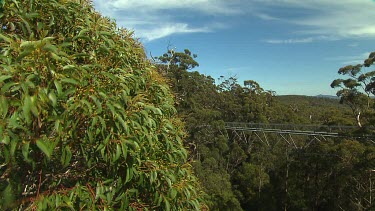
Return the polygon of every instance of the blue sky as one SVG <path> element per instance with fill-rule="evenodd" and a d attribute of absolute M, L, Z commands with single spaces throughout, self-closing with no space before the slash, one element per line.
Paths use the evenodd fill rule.
<path fill-rule="evenodd" d="M 118 25 L 134 31 L 135 37 L 141 40 L 148 54 L 158 56 L 166 52 L 168 47 L 180 51 L 186 48 L 197 54 L 200 66 L 194 70 L 217 79 L 221 76 L 229 77 L 236 76 L 241 84 L 245 80 L 255 80 L 266 90 L 273 90 L 279 95 L 292 94 L 309 95 L 328 94 L 333 95 L 338 91 L 330 88 L 330 83 L 339 76 L 337 72 L 339 68 L 349 64 L 361 63 L 375 48 L 375 1 L 371 0 L 93 0 L 94 6 L 99 12 L 116 20 Z"/>

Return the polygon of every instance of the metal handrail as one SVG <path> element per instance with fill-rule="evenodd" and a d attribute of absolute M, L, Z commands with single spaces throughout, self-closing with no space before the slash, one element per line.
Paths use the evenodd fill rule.
<path fill-rule="evenodd" d="M 278 124 L 256 123 L 234 122 L 225 122 L 225 128 L 228 129 L 246 131 L 260 131 L 268 133 L 275 133 L 282 134 L 289 133 L 287 134 L 306 135 L 316 135 L 328 137 L 351 137 L 356 138 L 375 139 L 375 136 L 366 134 L 361 135 L 355 134 L 357 135 L 350 135 L 346 134 L 354 131 L 360 128 L 355 126 L 327 125 L 315 125 L 293 124 Z M 375 130 L 372 126 L 371 130 Z"/>

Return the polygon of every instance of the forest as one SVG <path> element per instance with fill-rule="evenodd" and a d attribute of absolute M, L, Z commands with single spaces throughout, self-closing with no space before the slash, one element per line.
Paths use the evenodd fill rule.
<path fill-rule="evenodd" d="M 240 82 L 234 77 L 215 79 L 194 70 L 198 66 L 197 55 L 187 49 L 179 51 L 169 49 L 162 55 L 148 58 L 142 45 L 128 30 L 118 27 L 115 22 L 95 11 L 90 1 L 59 0 L 8 1 L 1 0 L 0 5 L 0 170 L 0 210 L 297 210 L 375 210 L 375 141 L 374 137 L 375 115 L 374 99 L 375 89 L 375 71 L 369 71 L 375 59 L 375 51 L 362 64 L 345 66 L 338 70 L 338 78 L 328 85 L 337 90 L 337 98 L 302 96 L 279 96 L 273 91 L 264 90 L 256 81 L 250 79 Z M 348 126 L 352 129 L 341 132 L 339 137 L 320 137 L 309 135 L 296 135 L 284 136 L 274 133 L 265 134 L 249 131 L 233 131 L 225 126 L 229 123 L 245 123 L 303 125 L 312 125 L 317 127 Z"/>
<path fill-rule="evenodd" d="M 293 139 L 300 146 L 305 146 L 308 141 L 312 143 L 307 147 L 295 148 L 275 134 L 267 135 L 269 144 L 262 143 L 252 132 L 243 134 L 246 138 L 225 129 L 224 122 L 244 122 L 276 124 L 328 125 L 338 125 L 357 126 L 357 114 L 362 111 L 361 123 L 363 127 L 354 130 L 361 133 L 372 133 L 365 127 L 371 127 L 373 114 L 372 99 L 366 93 L 360 94 L 358 90 L 362 84 L 358 78 L 356 86 L 348 86 L 348 82 L 354 83 L 354 76 L 347 80 L 333 81 L 332 86 L 343 86 L 338 92 L 339 98 L 335 99 L 303 96 L 276 96 L 272 92 L 263 90 L 257 82 L 248 79 L 241 86 L 235 78 L 221 78 L 221 83 L 217 84 L 214 79 L 191 70 L 199 64 L 194 59 L 195 55 L 188 50 L 181 52 L 170 51 L 160 57 L 156 58 L 158 69 L 167 79 L 176 96 L 176 106 L 178 113 L 184 121 L 188 136 L 184 143 L 189 149 L 194 170 L 207 195 L 207 204 L 212 210 L 375 210 L 372 184 L 375 178 L 372 172 L 375 162 L 375 151 L 374 143 L 370 141 L 345 138 L 329 138 L 318 140 L 308 136 L 297 136 Z M 356 77 L 361 78 L 363 73 L 358 72 Z M 364 96 L 365 102 L 356 100 Z M 363 110 L 352 110 L 359 107 Z M 369 103 L 369 107 L 361 107 Z"/>

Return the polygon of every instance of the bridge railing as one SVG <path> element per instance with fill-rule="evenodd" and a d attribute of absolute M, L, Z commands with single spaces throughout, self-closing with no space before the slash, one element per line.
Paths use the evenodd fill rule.
<path fill-rule="evenodd" d="M 315 132 L 321 132 L 338 133 L 350 131 L 358 129 L 358 127 L 354 126 L 347 126 L 335 125 L 331 126 L 327 125 L 316 125 L 294 124 L 276 124 L 258 123 L 254 123 L 232 122 L 226 122 L 224 127 L 231 128 L 241 128 L 245 129 L 245 128 L 249 129 L 250 128 L 257 129 L 255 128 L 266 130 L 271 130 L 294 131 Z"/>

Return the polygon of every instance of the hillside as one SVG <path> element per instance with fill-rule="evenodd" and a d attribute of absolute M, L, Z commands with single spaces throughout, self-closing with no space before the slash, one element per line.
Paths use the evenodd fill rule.
<path fill-rule="evenodd" d="M 342 107 L 347 107 L 339 103 L 339 98 L 329 97 L 314 96 L 296 95 L 278 95 L 280 96 L 275 96 L 276 99 L 285 104 L 308 104 L 312 106 L 323 106 Z"/>
<path fill-rule="evenodd" d="M 283 105 L 287 106 L 290 109 L 299 114 L 299 116 L 308 117 L 311 121 L 311 123 L 327 124 L 332 125 L 332 124 L 345 125 L 355 125 L 355 121 L 352 121 L 353 117 L 352 111 L 347 105 L 341 104 L 339 99 L 324 97 L 314 96 L 292 95 L 284 95 L 280 96 L 275 96 L 275 99 Z"/>

